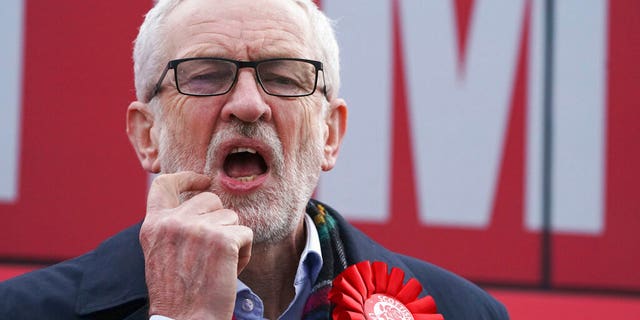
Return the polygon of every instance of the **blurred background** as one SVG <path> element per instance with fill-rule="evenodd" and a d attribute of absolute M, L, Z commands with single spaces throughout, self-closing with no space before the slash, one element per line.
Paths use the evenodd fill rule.
<path fill-rule="evenodd" d="M 323 176 L 316 196 L 334 207 L 368 234 L 394 250 L 428 260 L 464 276 L 486 288 L 507 306 L 513 319 L 640 319 L 640 44 L 640 0 L 376 0 L 320 0 L 319 4 L 336 23 L 342 62 L 342 95 L 350 109 L 347 136 L 336 168 Z M 126 106 L 135 99 L 131 58 L 132 42 L 152 1 L 8 0 L 0 15 L 0 281 L 86 252 L 114 233 L 143 219 L 148 176 L 140 167 L 124 131 Z"/>

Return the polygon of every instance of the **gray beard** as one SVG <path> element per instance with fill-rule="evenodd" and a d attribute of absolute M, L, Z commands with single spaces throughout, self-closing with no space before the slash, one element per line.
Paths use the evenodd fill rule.
<path fill-rule="evenodd" d="M 239 215 L 240 224 L 252 228 L 254 235 L 254 243 L 271 244 L 279 242 L 292 235 L 301 222 L 308 202 L 318 182 L 323 154 L 321 134 L 312 134 L 293 154 L 289 164 L 285 163 L 283 147 L 274 128 L 263 122 L 255 123 L 234 122 L 230 129 L 216 132 L 210 142 L 204 167 L 200 159 L 194 159 L 187 150 L 181 150 L 172 146 L 179 146 L 178 141 L 173 141 L 173 135 L 167 134 L 162 130 L 160 141 L 160 156 L 163 173 L 175 172 L 188 170 L 202 173 L 214 179 L 210 191 L 218 195 L 224 207 L 234 211 Z M 245 195 L 235 195 L 227 193 L 216 181 L 217 169 L 213 167 L 213 162 L 221 144 L 230 138 L 239 135 L 261 141 L 273 149 L 273 160 L 269 163 L 271 174 L 276 182 L 276 186 L 264 187 Z M 180 196 L 187 199 L 193 195 L 186 194 Z"/>

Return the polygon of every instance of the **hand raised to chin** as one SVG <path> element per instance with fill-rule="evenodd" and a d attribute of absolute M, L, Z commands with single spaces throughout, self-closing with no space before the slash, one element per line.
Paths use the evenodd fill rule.
<path fill-rule="evenodd" d="M 234 211 L 224 208 L 217 195 L 206 191 L 210 185 L 210 180 L 207 176 L 191 172 L 181 172 L 158 176 L 153 182 L 148 194 L 147 211 L 140 233 L 140 242 L 144 253 L 146 280 L 149 292 L 150 314 L 162 315 L 176 319 L 231 319 L 236 295 L 236 282 L 237 276 L 247 264 L 250 258 L 253 234 L 250 228 L 238 224 L 238 216 Z M 180 194 L 189 191 L 197 194 L 180 204 Z"/>

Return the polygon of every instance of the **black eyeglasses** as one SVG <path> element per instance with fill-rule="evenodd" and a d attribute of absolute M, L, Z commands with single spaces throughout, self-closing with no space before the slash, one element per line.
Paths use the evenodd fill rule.
<path fill-rule="evenodd" d="M 316 89 L 319 70 L 324 70 L 321 62 L 312 60 L 292 58 L 281 58 L 256 61 L 239 61 L 220 58 L 198 57 L 173 60 L 169 61 L 148 100 L 154 97 L 161 89 L 163 81 L 169 69 L 174 69 L 175 87 L 181 94 L 193 96 L 213 96 L 227 94 L 236 83 L 239 69 L 249 67 L 255 70 L 258 83 L 267 94 L 282 97 L 301 97 L 313 94 Z"/>

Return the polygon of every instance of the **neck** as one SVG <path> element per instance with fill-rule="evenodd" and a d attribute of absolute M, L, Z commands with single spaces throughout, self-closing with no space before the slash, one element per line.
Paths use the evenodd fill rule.
<path fill-rule="evenodd" d="M 252 249 L 252 254 L 250 262 L 238 277 L 257 294 L 262 300 L 264 304 L 264 317 L 270 319 L 276 319 L 284 312 L 295 296 L 294 281 L 297 270 L 299 264 L 300 256 L 304 248 L 306 237 L 304 225 L 304 217 L 302 216 L 297 226 L 292 235 L 277 243 L 254 243 Z"/>

